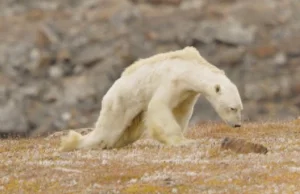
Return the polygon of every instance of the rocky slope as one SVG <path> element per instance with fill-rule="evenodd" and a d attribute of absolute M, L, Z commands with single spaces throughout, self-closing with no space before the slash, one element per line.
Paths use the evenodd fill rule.
<path fill-rule="evenodd" d="M 0 2 L 0 130 L 4 138 L 8 132 L 33 135 L 52 130 L 93 126 L 101 108 L 101 98 L 124 68 L 138 58 L 148 57 L 156 53 L 182 48 L 188 45 L 194 45 L 208 61 L 225 70 L 228 75 L 239 87 L 245 105 L 244 120 L 285 119 L 296 117 L 300 111 L 300 38 L 299 34 L 300 22 L 300 2 L 296 0 L 238 0 L 133 0 L 73 0 L 59 1 L 33 0 L 23 1 L 9 0 Z M 199 99 L 192 122 L 219 118 L 205 99 Z"/>

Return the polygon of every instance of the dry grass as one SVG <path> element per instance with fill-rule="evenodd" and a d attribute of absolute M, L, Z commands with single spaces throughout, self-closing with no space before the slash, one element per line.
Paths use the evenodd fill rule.
<path fill-rule="evenodd" d="M 59 143 L 59 135 L 42 138 L 11 140 L 1 140 L 0 149 L 0 193 L 4 194 L 23 193 L 57 193 L 159 193 L 285 193 L 295 193 L 300 191 L 300 120 L 287 122 L 267 123 L 253 123 L 245 124 L 243 128 L 235 129 L 228 127 L 223 124 L 201 124 L 190 129 L 187 136 L 199 140 L 195 145 L 177 148 L 163 146 L 150 139 L 143 139 L 130 146 L 121 149 L 77 151 L 65 153 L 58 152 L 57 147 Z M 266 146 L 270 151 L 266 154 L 238 154 L 228 150 L 220 150 L 220 144 L 224 137 L 237 137 Z"/>

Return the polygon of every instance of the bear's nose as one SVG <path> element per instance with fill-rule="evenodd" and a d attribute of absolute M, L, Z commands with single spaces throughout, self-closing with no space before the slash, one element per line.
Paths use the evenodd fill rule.
<path fill-rule="evenodd" d="M 239 124 L 235 124 L 234 127 L 237 128 L 237 127 L 241 127 L 241 125 Z"/>

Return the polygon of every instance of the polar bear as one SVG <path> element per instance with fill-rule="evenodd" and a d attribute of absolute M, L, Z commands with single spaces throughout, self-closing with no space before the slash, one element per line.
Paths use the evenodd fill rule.
<path fill-rule="evenodd" d="M 199 96 L 202 95 L 209 101 L 218 114 L 225 122 L 233 127 L 237 127 L 241 126 L 241 113 L 243 109 L 242 102 L 237 87 L 229 79 L 223 71 L 214 66 L 204 59 L 194 47 L 186 47 L 183 49 L 155 55 L 149 58 L 139 60 L 124 70 L 120 78 L 117 79 L 102 99 L 102 108 L 94 130 L 84 136 L 76 132 L 71 130 L 66 137 L 62 137 L 60 150 L 65 151 L 70 151 L 75 149 L 79 149 L 99 147 L 103 149 L 116 148 L 122 147 L 132 143 L 139 139 L 146 130 L 153 138 L 166 145 L 174 146 L 185 145 L 193 142 L 193 140 L 185 138 L 183 135 L 188 126 L 189 121 L 192 115 L 194 106 Z"/>

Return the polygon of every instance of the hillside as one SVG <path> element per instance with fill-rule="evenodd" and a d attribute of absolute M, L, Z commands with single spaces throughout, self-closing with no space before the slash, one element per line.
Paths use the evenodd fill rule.
<path fill-rule="evenodd" d="M 60 136 L 66 132 L 58 132 L 45 138 L 13 139 L 1 140 L 0 149 L 0 190 L 1 194 L 28 193 L 131 193 L 269 193 L 293 193 L 300 190 L 300 159 L 299 155 L 300 135 L 300 119 L 282 122 L 264 123 L 248 123 L 239 129 L 230 128 L 222 124 L 212 123 L 200 124 L 190 129 L 187 136 L 198 140 L 197 145 L 174 148 L 162 146 L 150 139 L 139 140 L 135 144 L 122 149 L 77 151 L 66 153 L 61 153 L 57 151 Z M 238 138 L 266 146 L 269 150 L 267 154 L 238 154 L 230 150 L 220 149 L 221 142 L 225 137 Z"/>

